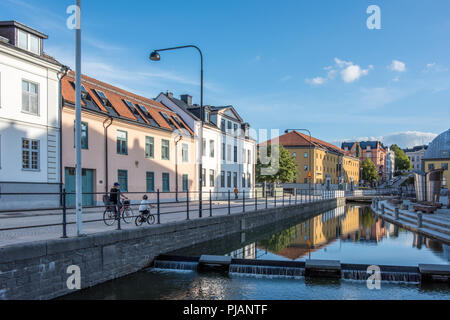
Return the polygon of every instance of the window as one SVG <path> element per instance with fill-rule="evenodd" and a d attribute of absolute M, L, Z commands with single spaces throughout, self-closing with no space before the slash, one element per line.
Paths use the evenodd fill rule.
<path fill-rule="evenodd" d="M 188 163 L 187 162 L 189 161 L 188 156 L 188 144 L 183 143 L 182 146 L 182 162 Z"/>
<path fill-rule="evenodd" d="M 295 151 L 292 155 L 292 157 L 296 158 L 296 153 Z"/>
<path fill-rule="evenodd" d="M 128 192 L 128 179 L 127 170 L 118 170 L 118 181 L 120 185 L 120 190 L 123 192 Z"/>
<path fill-rule="evenodd" d="M 224 119 L 223 119 L 221 119 L 221 129 L 224 133 L 226 129 L 225 126 L 226 128 L 225 121 Z"/>
<path fill-rule="evenodd" d="M 371 157 L 371 153 L 366 153 L 366 158 L 370 158 Z"/>
<path fill-rule="evenodd" d="M 221 187 L 224 188 L 225 186 L 225 171 L 221 171 Z"/>
<path fill-rule="evenodd" d="M 246 185 L 246 174 L 244 173 L 242 173 L 242 187 L 244 188 Z"/>
<path fill-rule="evenodd" d="M 117 130 L 117 153 L 120 154 L 127 155 L 127 133 L 128 132 L 124 131 Z"/>
<path fill-rule="evenodd" d="M 227 127 L 230 131 L 232 128 L 232 124 L 229 120 L 227 123 Z"/>
<path fill-rule="evenodd" d="M 308 166 L 306 165 L 304 165 L 304 171 L 307 171 L 308 170 Z"/>
<path fill-rule="evenodd" d="M 251 175 L 249 172 L 247 175 L 247 184 L 248 188 L 251 188 Z"/>
<path fill-rule="evenodd" d="M 304 154 L 304 158 L 308 158 L 308 153 L 306 151 Z"/>
<path fill-rule="evenodd" d="M 202 150 L 203 148 L 202 152 L 202 156 L 205 156 L 206 154 L 206 139 L 203 139 L 202 144 Z"/>
<path fill-rule="evenodd" d="M 222 160 L 225 161 L 226 159 L 226 144 L 224 143 L 222 143 Z"/>
<path fill-rule="evenodd" d="M 237 188 L 237 172 L 234 172 L 233 175 L 233 187 Z"/>
<path fill-rule="evenodd" d="M 214 140 L 210 140 L 209 144 L 210 150 L 210 157 L 213 158 L 214 158 Z"/>
<path fill-rule="evenodd" d="M 209 177 L 210 179 L 210 187 L 214 187 L 215 183 L 215 171 L 211 169 L 210 170 L 210 175 L 209 173 L 210 177 Z"/>
<path fill-rule="evenodd" d="M 145 157 L 148 158 L 154 158 L 154 138 L 152 137 L 146 136 L 145 141 Z"/>
<path fill-rule="evenodd" d="M 22 83 L 22 111 L 28 113 L 35 115 L 39 115 L 39 88 L 38 84 L 23 80 Z"/>
<path fill-rule="evenodd" d="M 95 91 L 101 99 L 107 100 L 107 98 L 105 94 L 101 91 L 96 89 L 94 89 Z"/>
<path fill-rule="evenodd" d="M 448 163 L 443 163 L 442 162 L 441 167 L 444 171 L 448 170 Z"/>
<path fill-rule="evenodd" d="M 251 158 L 251 150 L 247 150 L 248 154 L 247 161 L 248 159 L 248 164 L 251 164 L 252 163 Z"/>
<path fill-rule="evenodd" d="M 170 192 L 170 177 L 169 173 L 162 173 L 162 182 L 163 192 Z"/>
<path fill-rule="evenodd" d="M 188 190 L 189 183 L 188 182 L 188 174 L 183 174 L 182 177 L 182 190 L 183 192 L 187 192 Z"/>
<path fill-rule="evenodd" d="M 154 172 L 146 172 L 146 192 L 154 192 Z"/>
<path fill-rule="evenodd" d="M 206 185 L 206 169 L 204 168 L 202 168 L 202 186 L 205 187 Z"/>
<path fill-rule="evenodd" d="M 238 160 L 237 157 L 237 146 L 234 146 L 234 161 L 236 164 Z"/>
<path fill-rule="evenodd" d="M 161 156 L 163 160 L 169 160 L 170 158 L 170 144 L 169 140 L 162 139 L 161 142 Z"/>
<path fill-rule="evenodd" d="M 22 141 L 22 168 L 26 170 L 39 170 L 39 159 L 40 153 L 39 140 L 35 140 L 23 138 Z"/>
<path fill-rule="evenodd" d="M 125 104 L 130 108 L 133 110 L 135 109 L 134 105 L 129 101 L 128 100 L 124 100 Z"/>
<path fill-rule="evenodd" d="M 231 153 L 232 155 L 231 149 L 231 145 L 227 145 L 227 161 L 231 162 Z"/>
<path fill-rule="evenodd" d="M 229 170 L 227 173 L 227 187 L 230 188 L 231 186 L 231 173 Z"/>
<path fill-rule="evenodd" d="M 233 124 L 233 129 L 236 134 L 238 128 L 237 124 Z"/>
<path fill-rule="evenodd" d="M 210 113 L 207 111 L 205 111 L 205 122 L 208 122 L 206 123 L 210 122 Z"/>
<path fill-rule="evenodd" d="M 37 37 L 33 35 L 27 33 L 21 30 L 18 30 L 18 47 L 25 50 L 29 51 L 38 55 L 40 54 L 40 39 Z"/>
<path fill-rule="evenodd" d="M 84 149 L 88 149 L 88 123 L 84 122 L 81 122 L 81 148 Z M 75 129 L 75 123 L 74 126 L 74 147 L 76 147 L 75 140 L 76 140 Z"/>

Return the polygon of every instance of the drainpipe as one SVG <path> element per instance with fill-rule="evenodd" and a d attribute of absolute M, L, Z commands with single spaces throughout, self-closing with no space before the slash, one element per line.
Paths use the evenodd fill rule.
<path fill-rule="evenodd" d="M 111 126 L 113 122 L 113 118 L 111 117 L 106 118 L 103 123 L 105 140 L 105 192 L 108 193 L 108 170 L 109 172 L 108 165 L 108 138 L 107 133 L 109 126 Z"/>
<path fill-rule="evenodd" d="M 60 181 L 60 203 L 62 206 L 63 198 L 62 200 L 63 182 L 63 176 L 62 155 L 62 110 L 63 106 L 62 85 L 62 80 L 67 74 L 69 70 L 69 67 L 63 65 L 61 71 L 57 74 L 59 90 L 58 96 L 59 100 L 59 106 L 58 110 L 59 120 L 59 134 L 60 132 L 59 141 L 59 149 Z"/>

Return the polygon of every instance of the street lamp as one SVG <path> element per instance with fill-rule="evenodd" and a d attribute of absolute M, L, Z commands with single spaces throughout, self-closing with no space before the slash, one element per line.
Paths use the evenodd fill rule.
<path fill-rule="evenodd" d="M 286 128 L 285 133 L 289 133 L 289 131 L 304 131 L 308 133 L 309 135 L 310 144 L 309 155 L 309 169 L 308 171 L 310 174 L 311 170 L 311 151 L 313 148 L 312 139 L 310 130 L 306 129 L 287 129 Z M 311 201 L 311 184 L 312 174 L 311 177 L 307 180 L 309 180 L 309 197 Z"/>
<path fill-rule="evenodd" d="M 150 54 L 149 59 L 152 61 L 160 61 L 160 56 L 159 52 L 180 49 L 189 48 L 193 48 L 197 50 L 200 55 L 201 65 L 201 72 L 200 76 L 201 80 L 200 108 L 201 117 L 201 125 L 199 135 L 200 144 L 199 142 L 200 147 L 199 176 L 199 217 L 202 218 L 202 183 L 203 185 L 202 176 L 202 168 L 203 146 L 203 129 L 204 121 L 203 98 L 203 58 L 202 51 L 197 46 L 193 45 L 186 45 L 182 46 L 160 49 L 155 50 Z"/>

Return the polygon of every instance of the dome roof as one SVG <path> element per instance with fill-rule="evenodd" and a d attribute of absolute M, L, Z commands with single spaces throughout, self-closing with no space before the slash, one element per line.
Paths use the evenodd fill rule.
<path fill-rule="evenodd" d="M 429 145 L 427 151 L 425 152 L 424 159 L 437 159 L 450 158 L 450 129 L 446 131 L 437 136 Z"/>

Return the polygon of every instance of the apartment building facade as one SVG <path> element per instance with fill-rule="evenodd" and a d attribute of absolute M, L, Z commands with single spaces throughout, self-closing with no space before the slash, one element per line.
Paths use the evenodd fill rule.
<path fill-rule="evenodd" d="M 37 193 L 58 193 L 61 187 L 60 164 L 60 126 L 59 99 L 60 77 L 65 73 L 65 67 L 44 52 L 44 43 L 48 36 L 16 21 L 1 21 L 0 26 L 0 192 L 7 193 Z M 39 196 L 13 196 L 3 195 L 0 200 L 3 209 L 53 207 L 59 204 L 59 196 L 46 194 Z"/>
<path fill-rule="evenodd" d="M 313 184 L 316 188 L 332 190 L 340 189 L 351 190 L 357 187 L 359 183 L 359 159 L 354 157 L 345 155 L 343 151 L 338 147 L 317 138 L 311 137 L 296 131 L 292 131 L 278 137 L 280 145 L 287 149 L 294 158 L 298 169 L 298 174 L 295 181 L 297 189 L 304 189 L 309 187 L 309 183 Z M 311 172 L 311 181 L 307 178 Z"/>
<path fill-rule="evenodd" d="M 427 145 L 423 145 L 421 146 L 417 146 L 410 148 L 408 148 L 403 150 L 410 160 L 411 162 L 411 170 L 423 172 L 425 168 L 423 166 L 423 161 L 425 154 L 426 151 L 428 147 Z"/>
<path fill-rule="evenodd" d="M 381 181 L 386 180 L 386 149 L 380 141 L 363 141 L 361 142 L 346 142 L 342 143 L 341 148 L 346 155 L 358 158 L 362 161 L 366 159 L 370 159 L 374 163 L 376 167 Z"/>
<path fill-rule="evenodd" d="M 233 193 L 235 187 L 240 192 L 251 194 L 255 183 L 256 141 L 249 136 L 249 124 L 245 123 L 233 106 L 204 106 L 203 138 L 202 171 L 202 191 L 207 192 L 212 191 L 217 198 L 225 198 L 229 192 Z M 194 130 L 196 137 L 199 137 L 201 125 L 201 107 L 192 103 L 192 96 L 185 94 L 176 99 L 171 92 L 159 94 L 155 100 L 160 102 L 181 116 L 186 123 Z M 199 154 L 199 142 L 197 139 L 197 153 Z"/>
<path fill-rule="evenodd" d="M 131 192 L 128 196 L 133 201 L 139 201 L 143 194 L 150 194 L 150 199 L 155 200 L 155 194 L 159 189 L 161 200 L 185 199 L 187 191 L 193 192 L 197 189 L 195 168 L 192 162 L 195 156 L 193 130 L 175 113 L 160 103 L 86 76 L 82 76 L 82 175 L 83 193 L 83 204 L 87 206 L 101 203 L 102 193 L 108 192 L 114 182 L 120 182 L 122 192 Z M 62 113 L 63 126 L 62 137 L 63 142 L 62 175 L 66 191 L 71 192 L 75 191 L 75 150 L 74 146 L 75 96 L 74 73 L 70 72 L 62 81 L 63 108 Z M 74 201 L 73 197 L 68 196 L 68 202 L 71 206 Z"/>

